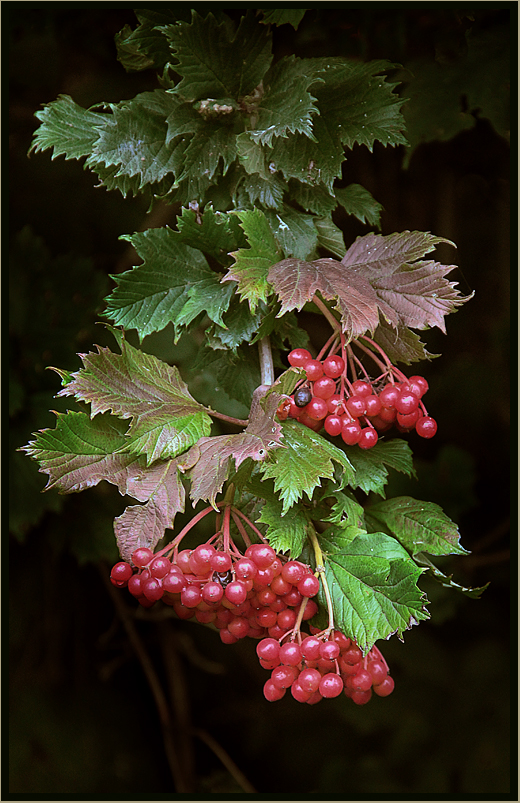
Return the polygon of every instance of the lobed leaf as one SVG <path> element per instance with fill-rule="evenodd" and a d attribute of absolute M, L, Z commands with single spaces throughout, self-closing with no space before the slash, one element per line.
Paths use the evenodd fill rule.
<path fill-rule="evenodd" d="M 334 193 L 337 200 L 347 213 L 354 216 L 363 223 L 369 223 L 370 225 L 380 229 L 380 218 L 383 208 L 364 187 L 358 184 L 351 184 L 344 188 L 335 188 Z"/>
<path fill-rule="evenodd" d="M 430 360 L 441 355 L 429 353 L 418 335 L 406 327 L 401 326 L 393 327 L 381 316 L 379 325 L 374 334 L 373 339 L 383 349 L 393 364 L 400 362 L 409 365 L 414 362 L 425 359 Z"/>
<path fill-rule="evenodd" d="M 242 248 L 232 253 L 235 263 L 223 277 L 222 282 L 236 281 L 238 285 L 237 291 L 241 297 L 247 299 L 253 316 L 259 301 L 266 301 L 271 291 L 267 278 L 269 267 L 280 257 L 281 253 L 265 216 L 259 208 L 254 210 L 243 210 L 236 213 L 247 238 L 250 247 L 246 249 Z"/>
<path fill-rule="evenodd" d="M 287 255 L 304 259 L 315 252 L 318 242 L 318 231 L 315 225 L 316 217 L 301 213 L 286 205 L 281 206 L 278 211 L 267 209 L 265 214 L 276 241 Z"/>
<path fill-rule="evenodd" d="M 85 110 L 73 101 L 69 95 L 60 94 L 57 100 L 45 105 L 42 111 L 36 111 L 35 116 L 42 122 L 35 133 L 29 153 L 53 148 L 52 159 L 63 154 L 66 159 L 78 159 L 90 155 L 93 147 L 99 135 L 99 128 L 104 125 L 106 115 Z"/>
<path fill-rule="evenodd" d="M 459 541 L 460 536 L 457 525 L 434 503 L 421 501 L 405 496 L 382 501 L 367 508 L 364 513 L 372 531 L 382 529 L 392 535 L 414 556 L 419 552 L 425 552 L 433 555 L 468 554 L 467 550 L 461 547 Z"/>
<path fill-rule="evenodd" d="M 128 328 L 135 328 L 141 338 L 155 331 L 160 331 L 169 323 L 173 323 L 177 339 L 182 328 L 188 326 L 198 315 L 205 313 L 216 323 L 223 325 L 222 314 L 228 307 L 235 288 L 231 285 L 222 285 L 221 275 L 211 270 L 202 254 L 183 242 L 184 235 L 166 227 L 136 233 L 126 238 L 145 262 L 132 270 L 113 276 L 118 286 L 107 299 L 106 315 L 117 324 Z"/>
<path fill-rule="evenodd" d="M 194 505 L 201 499 L 207 500 L 213 505 L 232 469 L 232 459 L 237 470 L 248 457 L 257 462 L 265 461 L 271 451 L 283 446 L 281 425 L 273 419 L 280 399 L 274 393 L 266 400 L 265 409 L 258 401 L 258 393 L 265 393 L 266 387 L 261 385 L 253 399 L 248 425 L 243 433 L 200 438 L 188 455 L 193 457 L 194 465 L 189 474 L 191 482 L 190 495 Z"/>
<path fill-rule="evenodd" d="M 362 450 L 355 446 L 345 446 L 345 452 L 355 471 L 354 478 L 349 483 L 353 489 L 359 488 L 367 494 L 371 492 L 384 496 L 384 487 L 388 479 L 387 467 L 415 477 L 415 471 L 413 467 L 412 452 L 407 442 L 396 438 L 389 441 L 379 441 L 371 450 Z"/>
<path fill-rule="evenodd" d="M 55 429 L 45 429 L 36 433 L 36 438 L 20 449 L 40 464 L 39 472 L 48 474 L 49 478 L 44 491 L 54 487 L 61 493 L 69 493 L 78 492 L 97 485 L 103 479 L 115 484 L 119 484 L 121 475 L 130 465 L 135 466 L 138 462 L 135 455 L 122 454 L 118 452 L 125 445 L 125 436 L 116 420 L 108 416 L 101 416 L 92 421 L 86 413 L 69 411 L 65 414 L 57 413 L 57 424 Z"/>
<path fill-rule="evenodd" d="M 353 482 L 354 475 L 352 465 L 344 452 L 316 433 L 296 422 L 287 420 L 283 425 L 283 429 L 285 449 L 277 451 L 270 462 L 266 462 L 260 469 L 264 479 L 274 478 L 274 487 L 283 502 L 283 514 L 305 494 L 311 499 L 314 489 L 319 486 L 322 479 L 331 479 L 334 475 L 334 462 L 342 468 L 345 482 Z"/>
<path fill-rule="evenodd" d="M 260 21 L 265 24 L 272 24 L 278 26 L 289 23 L 296 30 L 306 12 L 307 9 L 288 8 L 286 9 L 271 8 L 267 9 L 260 9 L 264 17 Z"/>
<path fill-rule="evenodd" d="M 396 633 L 402 641 L 402 634 L 420 621 L 430 617 L 426 609 L 427 600 L 416 584 L 422 571 L 395 539 L 383 533 L 362 534 L 351 540 L 349 536 L 343 537 L 341 528 L 334 527 L 319 536 L 319 542 L 325 556 L 325 575 L 332 598 L 335 626 L 356 640 L 365 655 L 378 639 L 386 639 Z M 318 598 L 322 606 L 327 604 L 322 588 Z"/>
<path fill-rule="evenodd" d="M 187 449 L 201 437 L 210 433 L 211 420 L 205 408 L 193 399 L 175 366 L 170 366 L 154 357 L 130 346 L 115 329 L 115 334 L 121 349 L 121 354 L 117 354 L 106 348 L 98 347 L 98 353 L 80 354 L 84 367 L 72 375 L 72 380 L 59 392 L 59 396 L 73 396 L 78 400 L 90 403 L 92 418 L 100 413 L 110 412 L 123 419 L 131 418 L 132 422 L 123 443 L 119 448 L 124 451 L 143 452 L 150 463 L 159 458 L 174 457 Z"/>
<path fill-rule="evenodd" d="M 217 21 L 212 12 L 203 17 L 192 8 L 192 19 L 190 24 L 182 21 L 158 27 L 166 36 L 175 57 L 174 70 L 183 77 L 175 90 L 188 100 L 196 100 L 207 98 L 239 98 L 252 91 L 261 81 L 272 60 L 270 31 L 257 23 L 252 12 L 248 11 L 235 29 L 231 20 Z"/>
<path fill-rule="evenodd" d="M 262 508 L 260 515 L 257 521 L 268 525 L 266 536 L 271 546 L 278 552 L 288 552 L 291 559 L 296 559 L 301 554 L 307 535 L 307 530 L 309 523 L 309 514 L 303 506 L 294 506 L 284 513 L 282 501 L 275 499 L 266 501 Z"/>
<path fill-rule="evenodd" d="M 314 103 L 315 99 L 308 91 L 309 87 L 322 79 L 311 69 L 309 60 L 301 60 L 292 55 L 281 59 L 268 71 L 263 80 L 263 93 L 255 114 L 255 129 L 248 132 L 250 137 L 257 144 L 271 146 L 273 137 L 285 137 L 290 133 L 301 133 L 315 141 L 311 120 L 318 110 Z"/>

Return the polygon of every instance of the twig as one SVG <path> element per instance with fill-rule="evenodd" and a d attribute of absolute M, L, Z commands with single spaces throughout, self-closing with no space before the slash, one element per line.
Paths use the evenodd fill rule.
<path fill-rule="evenodd" d="M 271 386 L 275 381 L 273 360 L 269 337 L 267 335 L 258 342 L 261 373 L 261 384 Z"/>
<path fill-rule="evenodd" d="M 122 600 L 120 592 L 111 584 L 107 567 L 101 562 L 98 566 L 101 576 L 124 627 L 130 642 L 138 658 L 151 690 L 156 705 L 163 734 L 164 747 L 175 787 L 176 792 L 190 792 L 194 791 L 185 777 L 184 770 L 176 750 L 172 734 L 172 725 L 168 702 L 159 679 L 152 662 L 138 633 L 128 608 Z"/>
<path fill-rule="evenodd" d="M 194 734 L 200 738 L 213 752 L 222 763 L 244 792 L 249 793 L 256 793 L 256 789 L 252 785 L 224 748 L 206 731 L 202 729 L 194 729 Z"/>

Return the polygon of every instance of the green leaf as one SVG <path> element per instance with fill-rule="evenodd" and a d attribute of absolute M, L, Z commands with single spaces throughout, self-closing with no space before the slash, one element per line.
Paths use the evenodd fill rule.
<path fill-rule="evenodd" d="M 339 449 L 316 433 L 296 422 L 289 421 L 284 422 L 283 429 L 285 449 L 279 450 L 272 456 L 272 462 L 265 463 L 261 470 L 264 478 L 275 478 L 275 489 L 283 502 L 283 514 L 305 494 L 311 499 L 314 489 L 320 485 L 321 479 L 331 479 L 334 475 L 334 462 L 343 469 L 344 482 L 352 482 L 354 476 L 351 464 L 343 451 Z"/>
<path fill-rule="evenodd" d="M 271 146 L 273 137 L 285 137 L 289 133 L 301 133 L 313 140 L 312 117 L 318 110 L 314 104 L 315 98 L 307 91 L 311 85 L 321 80 L 310 67 L 311 61 L 298 59 L 294 55 L 280 59 L 264 77 L 263 83 L 264 91 L 255 115 L 255 129 L 248 133 L 255 143 Z"/>
<path fill-rule="evenodd" d="M 379 325 L 374 334 L 373 338 L 376 343 L 381 346 L 389 358 L 391 362 L 395 364 L 399 362 L 409 365 L 420 360 L 426 359 L 430 360 L 441 355 L 438 354 L 432 354 L 427 351 L 425 345 L 421 340 L 418 334 L 403 326 L 392 327 L 381 315 Z"/>
<path fill-rule="evenodd" d="M 167 141 L 168 128 L 166 117 L 178 105 L 178 100 L 163 90 L 158 89 L 153 92 L 145 92 L 129 101 L 124 101 L 117 105 L 108 104 L 112 114 L 99 115 L 104 126 L 99 128 L 99 135 L 92 147 L 90 157 L 87 163 L 94 170 L 99 163 L 107 168 L 117 167 L 118 171 L 113 176 L 138 177 L 140 188 L 148 184 L 159 182 L 167 176 L 177 176 L 182 172 L 186 142 L 181 142 L 178 138 Z"/>
<path fill-rule="evenodd" d="M 318 246 L 325 249 L 339 257 L 342 256 L 345 250 L 345 245 L 342 231 L 335 225 L 330 217 L 314 217 L 314 224 L 318 233 Z"/>
<path fill-rule="evenodd" d="M 250 137 L 249 132 L 242 132 L 236 137 L 238 158 L 241 164 L 248 174 L 253 174 L 257 173 L 262 179 L 267 180 L 270 175 L 266 159 L 266 151 L 262 146 L 254 142 Z"/>
<path fill-rule="evenodd" d="M 272 24 L 278 26 L 289 23 L 296 30 L 307 10 L 308 9 L 287 8 L 289 9 L 260 9 L 264 17 L 260 21 L 265 24 Z"/>
<path fill-rule="evenodd" d="M 345 452 L 355 471 L 354 478 L 350 483 L 353 489 L 359 488 L 367 494 L 372 491 L 384 497 L 384 487 L 388 479 L 387 466 L 403 473 L 414 476 L 415 472 L 413 466 L 412 453 L 408 443 L 400 439 L 393 439 L 389 441 L 380 441 L 371 450 L 362 450 L 355 446 L 345 446 Z"/>
<path fill-rule="evenodd" d="M 236 144 L 236 131 L 232 121 L 220 122 L 207 122 L 196 134 L 190 138 L 189 144 L 184 153 L 182 173 L 177 177 L 180 182 L 188 177 L 200 176 L 212 180 L 222 159 L 222 173 L 225 174 L 237 155 Z M 203 194 L 199 192 L 196 198 L 201 198 Z"/>
<path fill-rule="evenodd" d="M 461 547 L 459 543 L 460 536 L 457 525 L 445 514 L 439 506 L 431 502 L 420 501 L 406 496 L 402 496 L 380 502 L 366 509 L 365 514 L 372 530 L 378 530 L 382 529 L 397 538 L 414 557 L 419 552 L 426 552 L 433 555 L 468 554 L 467 550 Z"/>
<path fill-rule="evenodd" d="M 260 83 L 272 60 L 270 31 L 257 23 L 252 12 L 248 11 L 235 30 L 229 19 L 219 23 L 211 12 L 204 18 L 192 9 L 192 21 L 189 25 L 183 21 L 158 28 L 165 34 L 176 57 L 173 67 L 182 78 L 176 89 L 185 99 L 196 100 L 207 98 L 238 98 L 250 92 Z"/>
<path fill-rule="evenodd" d="M 214 349 L 231 349 L 235 353 L 238 346 L 244 342 L 250 343 L 254 334 L 259 328 L 263 313 L 260 309 L 253 316 L 246 304 L 239 302 L 236 295 L 232 298 L 229 310 L 223 316 L 224 328 L 215 324 L 207 331 L 207 344 Z"/>
<path fill-rule="evenodd" d="M 138 27 L 133 31 L 129 25 L 125 25 L 121 32 L 117 33 L 115 37 L 115 42 L 117 50 L 117 57 L 127 72 L 130 72 L 153 68 L 160 72 L 171 59 L 171 52 L 164 34 L 155 27 L 159 25 L 170 23 L 173 15 L 170 10 L 163 12 L 150 9 L 137 9 L 135 13 L 139 23 Z"/>
<path fill-rule="evenodd" d="M 333 602 L 335 626 L 355 640 L 365 655 L 378 639 L 386 639 L 396 633 L 402 641 L 402 634 L 420 621 L 430 617 L 425 607 L 427 601 L 425 595 L 417 587 L 416 583 L 422 571 L 394 539 L 382 533 L 364 534 L 352 539 L 342 537 L 341 529 L 336 527 L 328 530 L 319 537 L 319 542 L 325 556 L 325 575 Z M 318 599 L 322 606 L 327 603 L 321 589 Z"/>
<path fill-rule="evenodd" d="M 155 331 L 159 331 L 171 322 L 174 326 L 177 339 L 180 335 L 181 328 L 188 326 L 200 313 L 205 313 L 216 323 L 223 325 L 222 314 L 228 308 L 235 286 L 221 283 L 221 275 L 210 270 L 205 259 L 199 251 L 184 244 L 182 234 L 163 227 L 123 237 L 133 244 L 144 264 L 112 277 L 118 285 L 107 299 L 105 315 L 119 325 L 129 328 L 135 328 L 141 338 Z"/>
<path fill-rule="evenodd" d="M 204 374 L 208 372 L 210 376 L 210 384 L 214 390 L 224 390 L 231 398 L 240 402 L 248 409 L 251 402 L 251 398 L 254 391 L 261 383 L 261 377 L 257 351 L 256 348 L 252 354 L 251 349 L 247 346 L 240 345 L 234 352 L 227 350 L 216 350 L 206 347 L 201 348 L 193 365 L 193 369 Z M 203 377 L 203 376 L 199 376 L 199 383 Z"/>
<path fill-rule="evenodd" d="M 250 247 L 246 249 L 242 248 L 232 253 L 235 263 L 224 277 L 223 282 L 235 281 L 239 284 L 237 291 L 241 297 L 248 300 L 252 315 L 255 314 L 256 308 L 260 301 L 266 301 L 271 291 L 267 278 L 268 271 L 272 264 L 280 258 L 281 254 L 266 217 L 260 209 L 236 211 L 247 238 Z"/>
<path fill-rule="evenodd" d="M 349 215 L 353 215 L 363 223 L 368 223 L 380 230 L 380 218 L 383 208 L 364 187 L 358 184 L 351 184 L 345 188 L 336 188 L 334 191 L 336 199 Z"/>
<path fill-rule="evenodd" d="M 429 570 L 431 576 L 444 587 L 451 588 L 459 592 L 472 599 L 478 599 L 491 583 L 487 582 L 483 587 L 465 587 L 453 581 L 452 576 L 448 576 L 444 574 L 430 561 L 426 555 L 422 553 L 418 553 L 415 557 L 416 561 L 421 565 L 426 566 Z"/>
<path fill-rule="evenodd" d="M 55 487 L 61 493 L 78 492 L 94 486 L 104 479 L 115 484 L 119 473 L 136 460 L 135 455 L 125 455 L 116 453 L 125 445 L 125 437 L 118 422 L 110 416 L 100 416 L 92 421 L 86 413 L 69 411 L 65 414 L 58 413 L 56 429 L 45 429 L 35 433 L 36 439 L 20 449 L 40 464 L 40 472 L 48 474 L 49 478 L 45 490 Z"/>
<path fill-rule="evenodd" d="M 278 212 L 268 209 L 265 214 L 275 238 L 287 256 L 294 256 L 304 259 L 308 258 L 314 254 L 318 240 L 318 233 L 313 216 L 304 214 L 284 205 Z"/>
<path fill-rule="evenodd" d="M 366 533 L 366 528 L 364 518 L 364 508 L 349 494 L 334 488 L 332 497 L 324 496 L 325 499 L 329 498 L 334 500 L 330 514 L 322 519 L 325 521 L 330 521 L 331 523 L 341 525 L 343 534 L 347 533 L 349 527 L 356 531 L 362 530 Z"/>
<path fill-rule="evenodd" d="M 327 216 L 334 210 L 337 205 L 337 201 L 324 184 L 311 185 L 305 184 L 292 178 L 289 184 L 290 197 L 306 210 L 321 216 Z M 343 250 L 340 255 L 343 255 L 345 249 L 343 246 Z"/>
<path fill-rule="evenodd" d="M 112 353 L 108 348 L 98 348 L 98 353 L 80 355 L 85 368 L 73 374 L 73 379 L 59 392 L 58 396 L 74 396 L 77 400 L 90 403 L 92 418 L 99 413 L 110 412 L 123 419 L 131 418 L 132 422 L 125 439 L 118 449 L 146 454 L 148 464 L 160 458 L 174 457 L 186 450 L 202 436 L 210 434 L 211 420 L 204 407 L 193 399 L 175 366 L 170 366 L 151 355 L 134 348 L 124 340 L 120 332 L 112 330 L 121 349 L 121 354 Z"/>
<path fill-rule="evenodd" d="M 57 100 L 45 105 L 42 111 L 36 111 L 35 116 L 42 122 L 34 134 L 33 142 L 29 153 L 53 148 L 52 159 L 63 154 L 66 159 L 78 159 L 90 155 L 93 147 L 99 135 L 98 128 L 104 125 L 105 115 L 94 113 L 84 109 L 75 103 L 69 95 L 60 94 Z"/>
<path fill-rule="evenodd" d="M 267 150 L 269 162 L 272 167 L 273 171 L 281 171 L 286 179 L 294 179 L 314 186 L 323 184 L 331 193 L 334 180 L 341 175 L 342 166 L 344 161 L 344 151 L 338 136 L 331 137 L 322 118 L 315 116 L 313 124 L 313 130 L 317 143 L 300 133 L 290 134 L 285 138 L 278 138 L 274 141 L 272 149 Z"/>
<path fill-rule="evenodd" d="M 296 505 L 284 513 L 282 502 L 277 499 L 266 501 L 262 508 L 260 516 L 257 521 L 268 525 L 266 536 L 271 546 L 278 552 L 289 552 L 290 559 L 295 559 L 301 554 L 307 535 L 307 530 L 309 522 L 309 515 L 304 507 Z"/>
<path fill-rule="evenodd" d="M 271 176 L 266 179 L 257 174 L 247 175 L 243 182 L 243 187 L 247 193 L 250 201 L 252 205 L 259 203 L 266 207 L 277 209 L 282 205 L 284 194 L 287 188 L 285 182 L 276 176 Z"/>
<path fill-rule="evenodd" d="M 241 245 L 245 245 L 246 241 L 243 233 L 234 215 L 214 211 L 208 206 L 202 214 L 198 215 L 191 209 L 183 208 L 180 215 L 177 219 L 177 225 L 180 236 L 179 240 L 191 248 L 195 248 L 211 256 L 221 264 L 228 266 L 231 261 L 229 252 Z"/>

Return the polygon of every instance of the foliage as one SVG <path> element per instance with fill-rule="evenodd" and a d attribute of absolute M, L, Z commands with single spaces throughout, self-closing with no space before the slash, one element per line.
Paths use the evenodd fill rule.
<path fill-rule="evenodd" d="M 301 379 L 292 368 L 275 378 L 271 366 L 285 367 L 285 352 L 306 342 L 297 314 L 310 309 L 331 324 L 335 350 L 365 338 L 363 350 L 408 364 L 431 357 L 414 330 L 445 329 L 445 317 L 468 300 L 445 277 L 455 266 L 423 258 L 440 244 L 454 244 L 428 232 L 368 233 L 346 247 L 332 214 L 338 208 L 379 229 L 381 205 L 358 183 L 338 189 L 346 152 L 359 145 L 405 146 L 405 125 L 391 61 L 284 57 L 273 63 L 271 25 L 289 24 L 295 29 L 305 10 L 267 10 L 256 16 L 250 9 L 236 23 L 221 12 L 202 14 L 193 9 L 189 20 L 166 12 L 140 11 L 135 32 L 125 28 L 117 38 L 118 58 L 129 72 L 152 68 L 160 72 L 159 87 L 130 99 L 84 109 L 66 94 L 42 108 L 31 151 L 51 150 L 52 158 L 81 159 L 103 187 L 180 207 L 175 228 L 163 227 L 121 236 L 133 246 L 141 263 L 117 276 L 104 311 L 119 351 L 103 346 L 81 356 L 82 368 L 72 373 L 58 368 L 63 386 L 58 397 L 72 397 L 82 408 L 58 414 L 56 428 L 40 430 L 22 450 L 37 461 L 51 488 L 67 494 L 108 481 L 137 501 L 115 519 L 115 535 L 122 558 L 129 560 L 137 546 L 155 548 L 185 509 L 186 498 L 215 505 L 224 488 L 236 487 L 243 508 L 256 500 L 261 533 L 278 551 L 316 563 L 305 531 L 312 522 L 325 560 L 325 581 L 331 589 L 335 624 L 368 652 L 376 641 L 403 632 L 428 617 L 426 596 L 417 586 L 422 573 L 440 571 L 421 555 L 464 554 L 455 526 L 435 504 L 401 497 L 362 507 L 368 493 L 384 496 L 389 469 L 413 475 L 410 449 L 402 439 L 383 440 L 369 451 L 340 444 L 296 422 L 277 418 L 279 405 Z M 176 367 L 131 345 L 125 333 L 134 329 L 140 340 L 172 324 L 176 342 L 183 335 L 200 338 L 197 369 L 209 368 L 229 397 L 249 408 L 248 420 L 239 420 L 199 402 Z M 213 420 L 223 419 L 240 431 L 214 435 Z M 317 623 L 323 622 L 328 601 L 322 588 Z"/>

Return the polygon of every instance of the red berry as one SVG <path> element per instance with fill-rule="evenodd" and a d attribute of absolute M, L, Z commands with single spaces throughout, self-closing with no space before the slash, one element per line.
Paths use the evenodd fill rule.
<path fill-rule="evenodd" d="M 126 584 L 133 574 L 133 568 L 129 563 L 125 562 L 118 562 L 112 567 L 110 575 L 111 579 Z"/>
<path fill-rule="evenodd" d="M 324 376 L 317 380 L 313 384 L 313 392 L 314 396 L 322 399 L 327 400 L 335 394 L 336 388 L 336 383 L 330 377 Z"/>
<path fill-rule="evenodd" d="M 228 629 L 230 633 L 238 639 L 244 638 L 248 636 L 251 630 L 250 625 L 248 621 L 245 617 L 234 617 L 228 625 Z"/>
<path fill-rule="evenodd" d="M 326 417 L 328 413 L 327 403 L 324 399 L 317 397 L 313 397 L 310 402 L 306 406 L 304 411 L 312 420 L 320 421 Z"/>
<path fill-rule="evenodd" d="M 264 696 L 267 701 L 271 702 L 280 700 L 284 696 L 286 692 L 285 688 L 277 688 L 273 683 L 271 679 L 270 679 L 265 682 L 263 689 Z"/>
<path fill-rule="evenodd" d="M 241 605 L 247 599 L 247 591 L 244 583 L 238 580 L 232 582 L 227 585 L 224 592 L 226 599 L 234 605 Z"/>
<path fill-rule="evenodd" d="M 143 593 L 147 600 L 155 601 L 160 599 L 163 595 L 164 591 L 161 580 L 151 577 L 146 579 L 142 584 Z"/>
<path fill-rule="evenodd" d="M 394 407 L 382 407 L 380 412 L 377 417 L 386 424 L 390 425 L 396 421 L 397 412 Z"/>
<path fill-rule="evenodd" d="M 345 405 L 347 410 L 353 418 L 358 418 L 366 413 L 366 405 L 365 398 L 361 396 L 352 396 L 347 399 Z"/>
<path fill-rule="evenodd" d="M 434 437 L 437 431 L 437 424 L 435 420 L 428 416 L 420 418 L 416 425 L 416 430 L 417 434 L 424 438 L 428 439 Z"/>
<path fill-rule="evenodd" d="M 206 603 L 219 602 L 222 598 L 224 594 L 224 590 L 221 584 L 217 582 L 210 581 L 203 586 L 202 593 L 202 598 Z"/>
<path fill-rule="evenodd" d="M 298 418 L 299 422 L 303 424 L 314 431 L 318 431 L 322 428 L 323 420 L 317 420 L 312 418 L 304 412 Z"/>
<path fill-rule="evenodd" d="M 326 432 L 330 435 L 334 437 L 340 434 L 342 429 L 342 420 L 340 416 L 333 414 L 329 414 L 324 420 L 324 428 Z"/>
<path fill-rule="evenodd" d="M 198 586 L 192 585 L 186 585 L 181 591 L 181 595 L 180 600 L 182 604 L 187 608 L 195 608 L 202 600 L 202 594 L 201 590 Z"/>
<path fill-rule="evenodd" d="M 131 594 L 136 597 L 144 596 L 143 595 L 142 579 L 140 575 L 134 574 L 128 581 L 128 589 Z"/>
<path fill-rule="evenodd" d="M 144 547 L 135 550 L 132 554 L 131 559 L 135 566 L 142 568 L 146 567 L 150 562 L 153 558 L 153 553 L 151 549 Z"/>
<path fill-rule="evenodd" d="M 379 394 L 379 398 L 384 409 L 385 408 L 393 408 L 396 400 L 399 394 L 398 388 L 393 384 L 387 384 Z"/>
<path fill-rule="evenodd" d="M 298 367 L 304 367 L 312 358 L 312 357 L 309 351 L 303 348 L 296 348 L 289 353 L 288 357 L 288 361 L 291 366 Z"/>
<path fill-rule="evenodd" d="M 366 415 L 371 416 L 375 416 L 379 414 L 382 408 L 381 402 L 378 396 L 372 394 L 365 397 L 366 409 Z"/>
<path fill-rule="evenodd" d="M 150 570 L 151 576 L 161 579 L 165 577 L 170 571 L 171 567 L 171 563 L 169 559 L 163 556 L 158 556 L 151 562 L 150 566 Z"/>
<path fill-rule="evenodd" d="M 278 626 L 286 630 L 292 629 L 296 623 L 297 615 L 296 611 L 292 608 L 286 608 L 277 613 L 277 622 Z"/>
<path fill-rule="evenodd" d="M 319 684 L 319 691 L 322 696 L 328 698 L 333 698 L 338 696 L 343 690 L 344 686 L 342 678 L 337 673 L 330 673 L 323 675 Z"/>
<path fill-rule="evenodd" d="M 240 580 L 244 580 L 253 579 L 258 572 L 258 566 L 251 558 L 243 557 L 238 560 L 235 564 L 234 567 L 236 578 Z"/>
<path fill-rule="evenodd" d="M 354 445 L 358 442 L 361 435 L 361 427 L 357 421 L 350 421 L 346 420 L 343 424 L 341 435 L 344 442 L 348 445 Z"/>
<path fill-rule="evenodd" d="M 163 581 L 163 586 L 164 590 L 172 594 L 176 593 L 180 593 L 187 584 L 184 576 L 182 572 L 178 571 L 170 571 L 170 573 L 164 577 Z"/>
<path fill-rule="evenodd" d="M 367 691 L 371 688 L 372 684 L 372 677 L 369 672 L 361 668 L 356 674 L 349 677 L 347 684 L 354 691 Z"/>
<path fill-rule="evenodd" d="M 387 676 L 382 682 L 373 686 L 374 693 L 381 697 L 385 697 L 392 693 L 394 689 L 395 685 L 393 678 Z"/>
<path fill-rule="evenodd" d="M 281 577 L 287 582 L 295 586 L 304 577 L 306 572 L 305 567 L 300 561 L 290 560 L 283 566 L 281 573 Z"/>
<path fill-rule="evenodd" d="M 317 691 L 322 677 L 318 670 L 310 668 L 305 668 L 299 673 L 297 680 L 299 684 L 305 692 L 312 693 Z"/>
<path fill-rule="evenodd" d="M 368 662 L 367 670 L 370 675 L 372 679 L 372 684 L 378 684 L 382 682 L 388 675 L 387 670 L 383 663 L 379 660 L 373 660 Z"/>
<path fill-rule="evenodd" d="M 344 410 L 344 401 L 343 397 L 338 394 L 335 394 L 327 400 L 327 404 L 329 412 L 333 414 L 341 415 Z"/>
<path fill-rule="evenodd" d="M 350 696 L 353 702 L 357 705 L 364 705 L 370 701 L 372 694 L 372 690 L 370 689 L 366 691 L 357 691 L 351 692 L 349 696 Z"/>
<path fill-rule="evenodd" d="M 338 658 L 340 653 L 340 648 L 338 644 L 334 641 L 325 641 L 320 646 L 320 657 L 329 660 L 333 660 Z"/>
<path fill-rule="evenodd" d="M 347 663 L 353 665 L 359 663 L 363 656 L 362 651 L 356 645 L 352 644 L 350 648 L 342 654 L 342 659 Z"/>
<path fill-rule="evenodd" d="M 300 647 L 302 656 L 307 660 L 316 660 L 320 657 L 320 653 L 321 641 L 313 636 L 309 636 L 304 638 L 302 642 Z"/>
<path fill-rule="evenodd" d="M 249 558 L 254 561 L 254 562 L 259 569 L 267 569 L 272 565 L 276 558 L 276 554 L 270 545 L 259 543 L 257 544 L 253 544 L 248 547 L 245 552 L 245 557 Z"/>
<path fill-rule="evenodd" d="M 312 360 L 312 359 L 305 364 L 305 370 L 307 379 L 313 382 L 319 379 L 323 376 L 323 368 L 322 363 L 318 360 Z"/>
<path fill-rule="evenodd" d="M 329 356 L 324 360 L 323 365 L 323 371 L 325 375 L 333 379 L 340 377 L 343 373 L 345 369 L 345 362 L 342 357 L 336 356 Z"/>
<path fill-rule="evenodd" d="M 299 645 L 294 642 L 288 642 L 281 645 L 279 655 L 281 662 L 286 665 L 295 666 L 301 661 L 301 653 Z"/>
<path fill-rule="evenodd" d="M 180 551 L 177 556 L 176 561 L 176 565 L 182 570 L 184 574 L 189 574 L 191 571 L 190 567 L 189 560 L 192 550 L 186 549 Z"/>
<path fill-rule="evenodd" d="M 378 435 L 376 430 L 372 427 L 368 427 L 363 429 L 360 435 L 358 442 L 359 447 L 366 450 L 374 447 L 378 440 Z"/>
<path fill-rule="evenodd" d="M 367 397 L 372 395 L 372 387 L 370 383 L 364 380 L 357 380 L 352 383 L 352 390 L 354 395 L 363 397 Z"/>
<path fill-rule="evenodd" d="M 284 689 L 292 685 L 292 683 L 298 678 L 298 670 L 295 666 L 279 665 L 272 670 L 271 675 L 271 680 L 276 687 Z"/>
<path fill-rule="evenodd" d="M 413 428 L 422 416 L 422 412 L 420 408 L 418 408 L 410 414 L 405 414 L 397 413 L 396 420 L 398 425 L 406 429 L 413 429 Z"/>
<path fill-rule="evenodd" d="M 318 612 L 318 607 L 316 603 L 313 599 L 309 599 L 303 613 L 303 620 L 306 621 L 313 618 Z"/>
<path fill-rule="evenodd" d="M 424 394 L 428 391 L 429 387 L 427 380 L 421 376 L 415 375 L 409 378 L 408 383 L 410 390 L 421 398 Z"/>
<path fill-rule="evenodd" d="M 292 583 L 285 580 L 282 573 L 275 577 L 274 577 L 270 585 L 271 590 L 278 596 L 282 596 L 290 592 L 292 585 Z"/>
<path fill-rule="evenodd" d="M 210 560 L 210 564 L 212 569 L 217 572 L 222 573 L 229 571 L 231 569 L 232 563 L 230 554 L 222 551 L 216 551 L 212 556 Z"/>
<path fill-rule="evenodd" d="M 291 687 L 291 693 L 294 699 L 299 702 L 306 703 L 310 700 L 311 694 L 304 691 L 300 684 L 296 680 Z"/>
<path fill-rule="evenodd" d="M 398 413 L 407 414 L 414 412 L 417 408 L 419 403 L 419 398 L 408 390 L 401 390 L 394 403 L 394 406 Z"/>
<path fill-rule="evenodd" d="M 311 574 L 305 577 L 297 583 L 297 588 L 300 593 L 303 597 L 311 597 L 315 596 L 318 592 L 320 587 L 320 583 L 318 578 Z"/>

